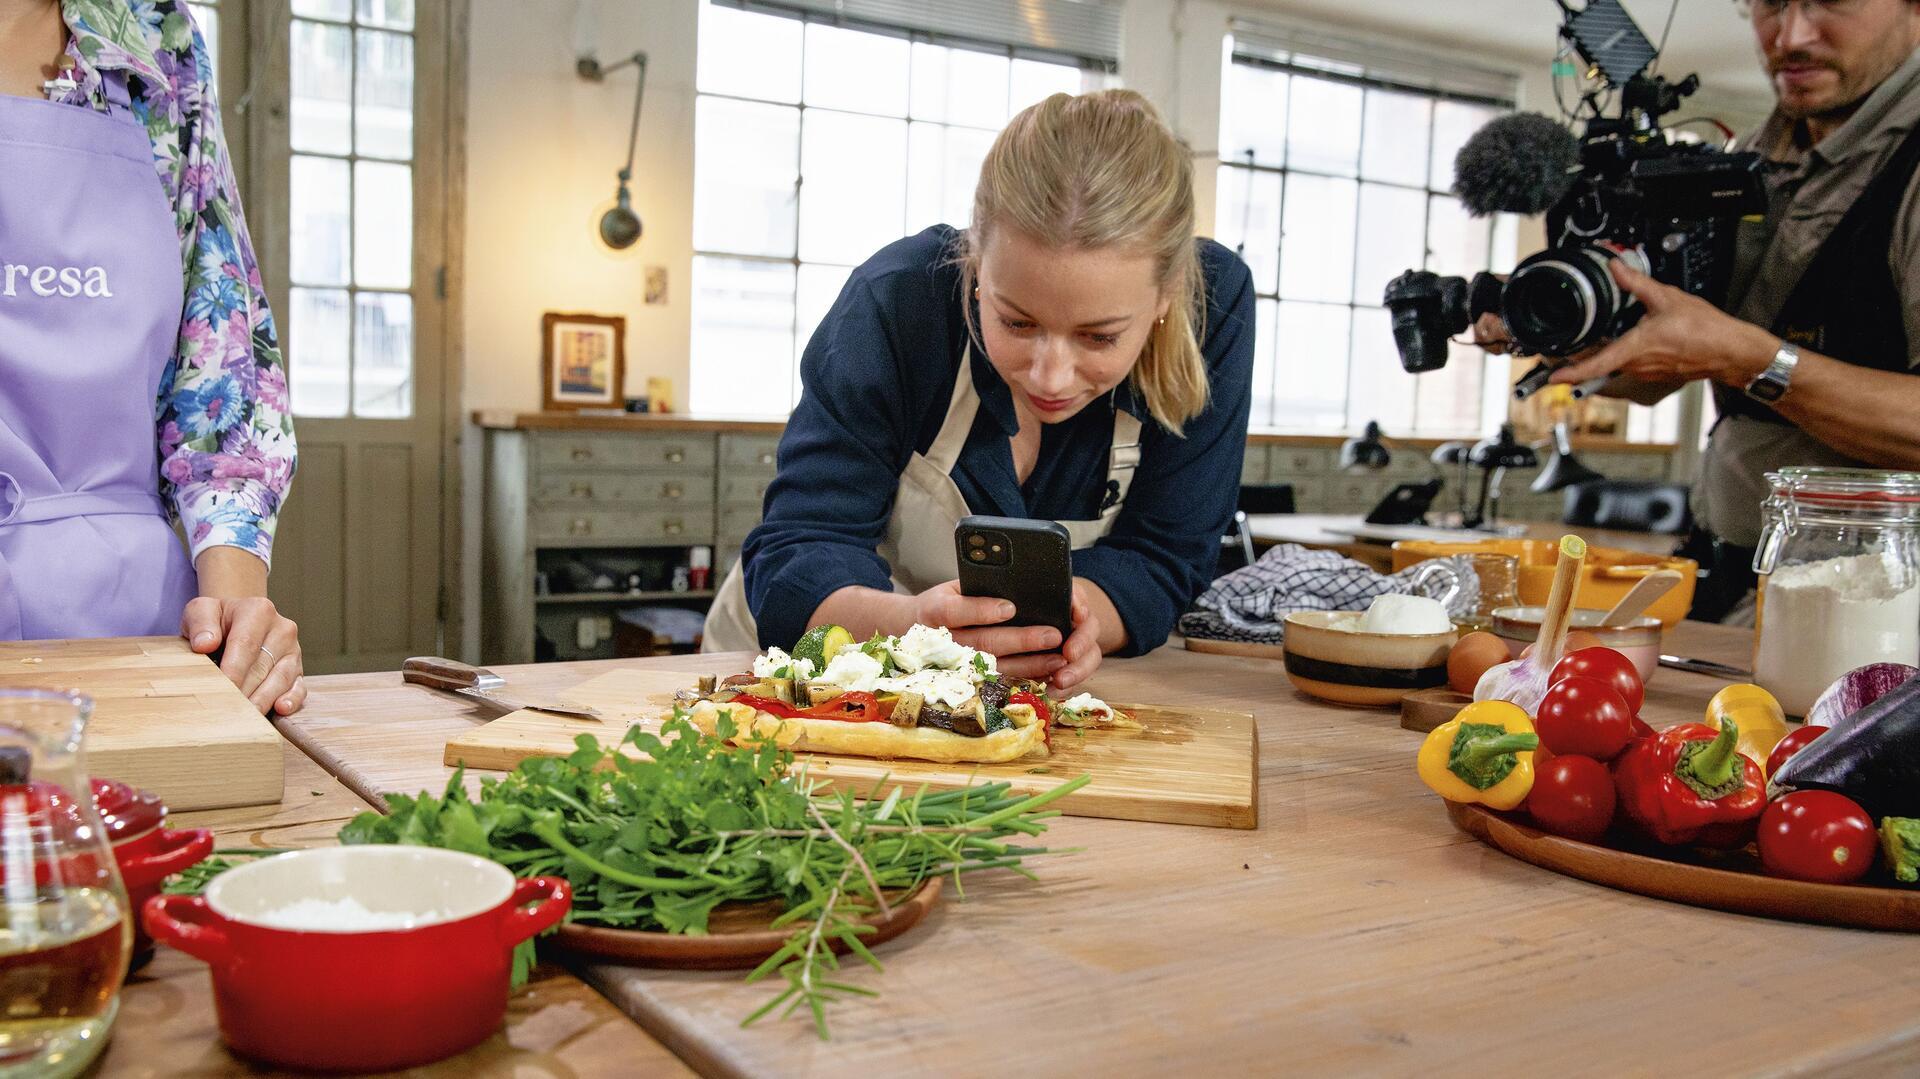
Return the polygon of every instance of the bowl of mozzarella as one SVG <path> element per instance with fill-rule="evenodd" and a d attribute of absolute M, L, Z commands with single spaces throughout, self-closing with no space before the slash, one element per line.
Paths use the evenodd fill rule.
<path fill-rule="evenodd" d="M 1447 656 L 1459 636 L 1442 603 L 1424 596 L 1389 594 L 1375 597 L 1365 611 L 1300 611 L 1286 616 L 1282 653 L 1289 681 L 1304 694 L 1335 703 L 1371 706 L 1395 706 L 1410 692 L 1445 685 Z"/>

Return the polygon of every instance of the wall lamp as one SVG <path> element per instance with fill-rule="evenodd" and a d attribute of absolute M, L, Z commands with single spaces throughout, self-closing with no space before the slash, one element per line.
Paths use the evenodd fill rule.
<path fill-rule="evenodd" d="M 598 233 L 603 243 L 615 250 L 623 250 L 638 242 L 643 232 L 643 222 L 632 208 L 629 184 L 631 179 L 647 69 L 647 56 L 645 52 L 636 52 L 628 57 L 603 66 L 594 56 L 584 56 L 577 59 L 576 70 L 581 78 L 594 82 L 603 82 L 609 74 L 631 65 L 637 69 L 636 95 L 630 130 L 629 147 L 625 166 L 618 172 L 618 185 L 615 205 L 603 214 L 598 225 Z"/>

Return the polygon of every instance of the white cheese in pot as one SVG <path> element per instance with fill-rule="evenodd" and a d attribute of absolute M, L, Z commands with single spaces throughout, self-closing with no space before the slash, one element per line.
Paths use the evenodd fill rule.
<path fill-rule="evenodd" d="M 382 931 L 406 929 L 447 920 L 449 916 L 445 911 L 372 911 L 352 897 L 329 900 L 307 897 L 266 912 L 249 916 L 248 921 L 296 931 Z"/>
<path fill-rule="evenodd" d="M 1437 601 L 1423 596 L 1384 594 L 1374 598 L 1356 628 L 1361 632 L 1385 634 L 1416 635 L 1445 633 L 1453 628 L 1445 607 Z"/>

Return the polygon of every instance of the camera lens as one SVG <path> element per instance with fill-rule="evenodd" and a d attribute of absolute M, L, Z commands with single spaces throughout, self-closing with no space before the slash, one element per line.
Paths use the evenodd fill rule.
<path fill-rule="evenodd" d="M 1607 266 L 1614 253 L 1604 249 L 1583 247 L 1571 249 L 1551 249 L 1525 260 L 1508 281 L 1502 298 L 1503 315 L 1516 344 L 1526 351 L 1551 355 L 1566 355 L 1591 345 L 1610 333 L 1626 299 L 1614 283 Z"/>

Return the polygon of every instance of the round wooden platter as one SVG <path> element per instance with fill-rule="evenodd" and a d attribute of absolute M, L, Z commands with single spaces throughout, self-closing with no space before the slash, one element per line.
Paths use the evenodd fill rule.
<path fill-rule="evenodd" d="M 1684 861 L 1554 836 L 1482 806 L 1448 802 L 1451 821 L 1463 831 L 1512 856 L 1541 867 L 1598 884 L 1661 899 L 1742 914 L 1857 928 L 1920 932 L 1920 887 L 1881 886 L 1871 882 L 1888 880 L 1880 870 L 1867 878 L 1869 883 L 1841 885 L 1788 880 L 1761 874 L 1752 854 L 1698 855 L 1699 861 Z"/>
<path fill-rule="evenodd" d="M 589 956 L 630 965 L 683 969 L 751 969 L 778 950 L 791 937 L 795 927 L 769 928 L 770 923 L 783 912 L 779 903 L 771 901 L 726 904 L 711 913 L 708 934 L 696 935 L 622 929 L 567 923 L 551 938 L 553 945 L 582 956 Z M 862 943 L 870 947 L 892 940 L 918 924 L 940 899 L 945 878 L 932 878 L 910 893 L 889 893 L 890 916 L 874 913 L 862 919 L 876 931 L 860 937 Z M 835 944 L 835 951 L 845 952 L 845 947 Z"/>

